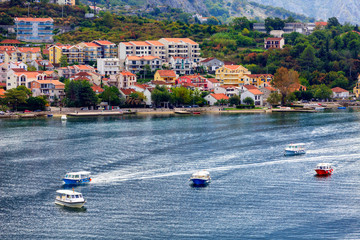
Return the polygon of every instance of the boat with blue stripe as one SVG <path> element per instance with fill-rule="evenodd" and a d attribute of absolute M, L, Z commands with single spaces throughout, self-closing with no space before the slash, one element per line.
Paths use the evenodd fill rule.
<path fill-rule="evenodd" d="M 192 181 L 193 185 L 206 185 L 210 182 L 211 178 L 210 177 L 210 173 L 208 171 L 202 170 L 192 174 L 191 178 L 190 176 L 190 181 Z"/>
<path fill-rule="evenodd" d="M 290 144 L 285 148 L 285 152 L 284 155 L 287 156 L 291 156 L 304 154 L 306 153 L 305 150 L 305 144 L 303 143 L 299 143 L 295 144 Z"/>
<path fill-rule="evenodd" d="M 85 183 L 89 183 L 91 182 L 91 178 L 90 176 L 91 172 L 83 171 L 79 171 L 81 172 L 72 172 L 66 173 L 65 177 L 63 178 L 64 184 L 75 185 L 83 184 Z"/>

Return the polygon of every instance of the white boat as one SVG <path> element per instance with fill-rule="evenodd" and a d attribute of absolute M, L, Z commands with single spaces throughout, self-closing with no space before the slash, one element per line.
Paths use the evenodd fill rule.
<path fill-rule="evenodd" d="M 210 177 L 210 173 L 209 172 L 205 170 L 201 170 L 201 171 L 196 172 L 190 177 L 190 181 L 192 181 L 194 185 L 205 185 L 209 183 L 211 179 Z"/>
<path fill-rule="evenodd" d="M 57 193 L 55 201 L 55 204 L 67 207 L 74 208 L 81 208 L 86 202 L 81 193 L 77 192 L 76 192 L 73 190 L 57 190 L 56 193 Z"/>
<path fill-rule="evenodd" d="M 65 121 L 66 119 L 67 121 L 67 116 L 66 115 L 62 115 L 61 118 L 61 120 Z"/>
<path fill-rule="evenodd" d="M 333 173 L 333 169 L 330 163 L 319 163 L 314 170 L 316 171 L 317 175 L 322 176 L 331 175 Z"/>
<path fill-rule="evenodd" d="M 303 143 L 298 143 L 296 144 L 289 144 L 285 149 L 285 154 L 283 155 L 289 156 L 305 154 L 306 153 L 305 150 L 305 144 Z"/>

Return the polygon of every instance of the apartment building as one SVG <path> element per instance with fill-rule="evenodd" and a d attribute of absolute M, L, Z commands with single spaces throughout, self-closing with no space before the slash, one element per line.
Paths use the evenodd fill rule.
<path fill-rule="evenodd" d="M 7 74 L 7 78 L 6 83 L 7 90 L 18 87 L 19 86 L 25 86 L 30 89 L 30 82 L 37 80 L 42 80 L 46 78 L 46 74 L 38 72 L 29 72 L 23 69 L 10 69 Z"/>
<path fill-rule="evenodd" d="M 135 84 L 137 80 L 137 76 L 134 74 L 130 72 L 126 71 L 123 71 L 115 75 L 111 75 L 109 80 L 108 81 L 108 85 L 117 87 L 119 89 L 123 88 L 127 88 L 134 85 Z"/>
<path fill-rule="evenodd" d="M 101 57 L 104 58 L 117 58 L 118 51 L 117 51 L 118 49 L 116 45 L 116 44 L 106 40 L 95 40 L 91 42 L 93 42 L 101 47 Z"/>
<path fill-rule="evenodd" d="M 224 65 L 224 66 L 216 70 L 216 77 L 215 77 L 221 84 L 226 85 L 228 84 L 233 85 L 239 85 L 241 82 L 241 78 L 246 74 L 251 74 L 251 72 L 247 69 L 244 67 L 240 65 Z"/>
<path fill-rule="evenodd" d="M 130 71 L 130 72 L 135 74 L 140 72 L 144 70 L 146 65 L 148 65 L 150 67 L 151 71 L 154 71 L 158 69 L 161 69 L 163 63 L 163 59 L 159 58 L 161 57 L 153 56 L 144 56 L 140 57 L 136 56 L 127 56 L 125 60 L 125 66 L 126 70 Z"/>
<path fill-rule="evenodd" d="M 163 44 L 164 44 L 165 48 L 165 52 L 166 60 L 169 61 L 171 57 L 178 57 L 189 58 L 193 62 L 199 62 L 200 60 L 200 49 L 199 44 L 188 38 L 162 38 L 158 41 Z"/>
<path fill-rule="evenodd" d="M 44 42 L 53 42 L 53 24 L 54 22 L 52 18 L 21 18 L 17 17 L 14 19 L 15 23 L 15 27 L 17 36 L 16 39 L 21 41 L 30 42 L 35 42 L 39 43 Z"/>
<path fill-rule="evenodd" d="M 119 58 L 122 60 L 126 59 L 127 56 L 155 56 L 160 58 L 164 60 L 166 59 L 165 52 L 165 46 L 161 43 L 158 41 L 131 41 L 129 42 L 123 42 L 119 43 Z"/>
<path fill-rule="evenodd" d="M 285 43 L 285 42 L 284 38 L 265 38 L 264 41 L 264 45 L 265 49 L 273 48 L 278 49 L 282 49 Z"/>
<path fill-rule="evenodd" d="M 65 96 L 65 84 L 57 80 L 35 80 L 30 82 L 28 87 L 29 87 L 32 92 L 34 97 L 41 96 L 46 96 L 49 101 L 52 102 L 57 98 L 60 102 Z"/>
<path fill-rule="evenodd" d="M 181 75 L 187 75 L 192 73 L 192 63 L 190 59 L 191 58 L 175 57 L 171 57 L 169 61 L 169 66 L 174 70 L 176 74 Z"/>
<path fill-rule="evenodd" d="M 57 45 L 53 45 L 48 49 L 49 51 L 49 59 L 52 64 L 60 64 L 60 59 L 64 54 L 67 58 L 67 62 L 70 64 L 78 63 L 79 64 L 84 64 L 84 53 L 82 49 L 82 48 L 77 45 L 63 45 L 59 44 Z"/>
<path fill-rule="evenodd" d="M 97 71 L 102 75 L 110 75 L 119 73 L 122 70 L 120 69 L 124 69 L 124 65 L 122 64 L 121 63 L 119 58 L 98 58 L 97 61 Z"/>
<path fill-rule="evenodd" d="M 273 80 L 274 76 L 271 74 L 246 74 L 242 76 L 240 83 L 240 85 L 253 85 L 257 87 L 264 87 L 271 86 L 271 81 Z"/>
<path fill-rule="evenodd" d="M 285 25 L 283 29 L 284 33 L 288 33 L 297 32 L 301 34 L 308 35 L 310 35 L 314 30 L 316 26 L 316 23 L 302 23 L 297 22 L 293 23 L 285 23 Z"/>
<path fill-rule="evenodd" d="M 60 5 L 64 5 L 75 6 L 75 0 L 50 0 L 50 3 L 52 3 Z"/>
<path fill-rule="evenodd" d="M 82 48 L 84 56 L 84 63 L 87 64 L 91 62 L 96 62 L 97 60 L 97 58 L 102 58 L 102 47 L 99 45 L 93 42 L 83 42 L 77 45 Z"/>
<path fill-rule="evenodd" d="M 267 33 L 266 26 L 265 28 L 265 23 L 253 23 L 253 30 L 259 31 L 259 32 L 263 33 Z"/>

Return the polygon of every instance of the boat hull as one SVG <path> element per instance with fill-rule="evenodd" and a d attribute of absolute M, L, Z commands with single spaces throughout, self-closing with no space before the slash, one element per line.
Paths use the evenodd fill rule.
<path fill-rule="evenodd" d="M 299 150 L 295 151 L 289 150 L 285 150 L 285 151 L 284 155 L 287 156 L 301 155 L 306 153 L 305 150 Z"/>
<path fill-rule="evenodd" d="M 73 208 L 79 208 L 83 207 L 86 202 L 87 201 L 79 202 L 67 202 L 56 199 L 55 202 L 55 204 L 66 207 Z"/>
<path fill-rule="evenodd" d="M 91 178 L 79 179 L 81 180 L 68 179 L 64 178 L 64 180 L 63 178 L 64 184 L 74 185 L 88 183 L 91 181 Z"/>
<path fill-rule="evenodd" d="M 209 179 L 191 179 L 192 183 L 195 185 L 205 185 L 209 183 Z"/>
<path fill-rule="evenodd" d="M 322 175 L 320 176 L 327 175 L 331 175 L 333 171 L 333 169 L 326 170 L 320 169 L 315 169 L 315 170 L 317 174 L 318 175 Z"/>

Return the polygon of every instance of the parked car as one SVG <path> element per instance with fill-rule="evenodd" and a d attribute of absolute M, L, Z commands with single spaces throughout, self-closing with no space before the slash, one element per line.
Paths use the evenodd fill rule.
<path fill-rule="evenodd" d="M 200 107 L 198 106 L 200 105 L 194 105 L 191 107 L 196 108 Z"/>
<path fill-rule="evenodd" d="M 79 110 L 88 110 L 88 107 L 83 107 Z"/>
<path fill-rule="evenodd" d="M 24 113 L 30 113 L 32 111 L 28 110 L 25 110 Z"/>
<path fill-rule="evenodd" d="M 38 109 L 33 112 L 41 112 L 43 110 Z"/>
<path fill-rule="evenodd" d="M 5 113 L 6 112 L 0 111 L 0 115 L 4 115 Z"/>
<path fill-rule="evenodd" d="M 191 106 L 189 105 L 185 105 L 182 107 L 187 108 L 191 108 Z"/>

